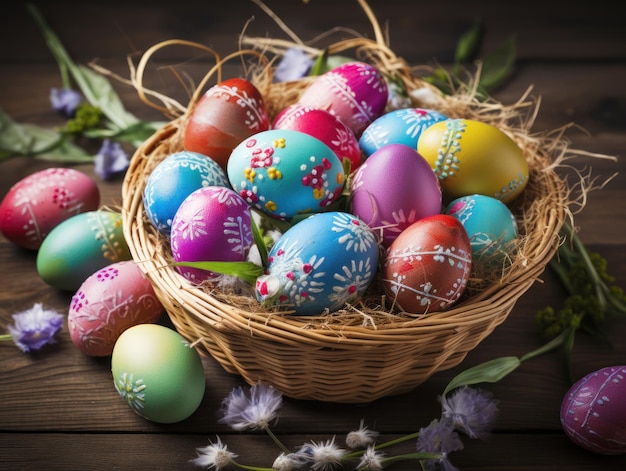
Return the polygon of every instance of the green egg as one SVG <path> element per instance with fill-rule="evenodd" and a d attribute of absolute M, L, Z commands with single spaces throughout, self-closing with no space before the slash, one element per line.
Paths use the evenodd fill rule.
<path fill-rule="evenodd" d="M 43 241 L 38 251 L 36 264 L 39 276 L 49 285 L 60 290 L 76 291 L 87 278 L 98 270 L 115 262 L 128 260 L 132 258 L 122 230 L 122 219 L 121 214 L 105 210 L 95 210 L 75 215 L 56 226 Z"/>
<path fill-rule="evenodd" d="M 112 354 L 112 372 L 115 388 L 135 412 L 148 420 L 159 423 L 173 423 L 182 421 L 192 415 L 198 408 L 203 398 L 205 390 L 205 379 L 203 367 L 199 353 L 176 331 L 158 324 L 139 324 L 124 331 L 116 341 Z"/>

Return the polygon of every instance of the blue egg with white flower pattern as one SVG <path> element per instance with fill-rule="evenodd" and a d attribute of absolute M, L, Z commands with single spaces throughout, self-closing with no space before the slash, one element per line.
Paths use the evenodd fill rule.
<path fill-rule="evenodd" d="M 450 202 L 445 209 L 444 213 L 453 216 L 461 222 L 469 236 L 473 259 L 478 262 L 499 262 L 515 248 L 515 242 L 518 237 L 518 230 L 515 217 L 506 204 L 496 198 L 484 195 L 476 194 L 458 198 Z"/>
<path fill-rule="evenodd" d="M 256 280 L 256 297 L 265 306 L 280 306 L 292 311 L 296 315 L 316 315 L 339 310 L 349 304 L 354 305 L 362 296 L 373 280 L 377 269 L 379 252 L 376 235 L 361 219 L 349 213 L 334 211 L 322 213 L 316 213 L 290 227 L 274 244 L 269 253 L 266 273 Z"/>
<path fill-rule="evenodd" d="M 160 233 L 169 237 L 173 219 L 179 207 L 188 195 L 201 187 L 218 186 L 230 188 L 230 184 L 225 172 L 216 161 L 206 155 L 189 151 L 180 151 L 169 155 L 155 167 L 148 178 L 143 194 L 144 207 L 147 215 L 151 222 Z"/>
<path fill-rule="evenodd" d="M 403 108 L 401 109 L 393 110 L 384 114 L 372 122 L 364 131 L 359 140 L 360 146 L 366 158 L 381 147 L 390 144 L 403 144 L 417 150 L 417 142 L 423 130 L 436 123 L 448 118 L 439 112 L 432 110 L 420 108 Z"/>

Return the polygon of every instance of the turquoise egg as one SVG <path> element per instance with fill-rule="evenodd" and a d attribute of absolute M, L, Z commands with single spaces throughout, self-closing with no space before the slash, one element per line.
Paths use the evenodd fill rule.
<path fill-rule="evenodd" d="M 388 112 L 373 121 L 364 131 L 359 140 L 359 144 L 363 152 L 366 157 L 370 155 L 382 147 L 389 144 L 403 144 L 416 149 L 418 140 L 423 130 L 436 123 L 448 118 L 439 112 L 433 110 L 418 108 L 403 108 Z"/>
<path fill-rule="evenodd" d="M 354 304 L 360 299 L 374 278 L 377 269 L 379 252 L 375 233 L 360 219 L 350 213 L 331 211 L 309 216 L 289 228 L 272 247 L 269 254 L 266 273 L 258 278 L 256 284 L 256 297 L 263 304 L 269 306 L 280 306 L 293 310 L 296 315 L 314 315 L 335 311 L 344 307 L 347 303 Z"/>
<path fill-rule="evenodd" d="M 445 209 L 444 213 L 453 216 L 461 222 L 469 235 L 473 259 L 477 261 L 495 261 L 499 262 L 514 249 L 518 233 L 517 223 L 513 214 L 506 204 L 496 198 L 484 195 L 476 194 L 458 198 L 450 202 Z"/>
<path fill-rule="evenodd" d="M 111 360 L 111 369 L 115 388 L 133 411 L 148 420 L 158 423 L 176 423 L 188 418 L 197 410 L 204 396 L 206 385 L 203 366 L 199 353 L 176 331 L 158 324 L 140 324 L 129 328 L 121 334 L 114 345 Z"/>
<path fill-rule="evenodd" d="M 273 129 L 255 134 L 241 142 L 233 151 L 228 161 L 227 174 L 231 185 L 251 206 L 273 217 L 280 219 L 289 219 L 299 214 L 321 212 L 340 197 L 346 179 L 342 163 L 332 149 L 320 140 L 303 132 L 292 130 Z"/>
<path fill-rule="evenodd" d="M 79 214 L 67 219 L 53 229 L 44 240 L 37 253 L 36 265 L 39 276 L 49 285 L 60 290 L 77 291 L 81 285 L 90 275 L 112 263 L 132 259 L 130 251 L 123 234 L 121 214 L 105 210 L 96 210 Z"/>
<path fill-rule="evenodd" d="M 216 161 L 205 155 L 189 151 L 182 151 L 171 154 L 158 164 L 150 174 L 143 192 L 144 206 L 147 216 L 158 231 L 166 236 L 170 235 L 172 221 L 177 210 L 184 199 L 195 190 L 203 187 L 214 186 L 230 187 L 226 174 Z"/>

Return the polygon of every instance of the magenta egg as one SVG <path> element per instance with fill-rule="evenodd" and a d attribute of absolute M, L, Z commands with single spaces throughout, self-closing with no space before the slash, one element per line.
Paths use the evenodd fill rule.
<path fill-rule="evenodd" d="M 254 240 L 251 225 L 251 216 L 249 206 L 241 196 L 230 188 L 218 186 L 209 186 L 196 190 L 186 197 L 178 209 L 173 219 L 170 243 L 175 262 L 221 261 L 230 262 L 245 261 Z M 197 283 L 218 277 L 216 273 L 195 267 L 177 266 L 178 272 L 192 282 Z"/>
<path fill-rule="evenodd" d="M 388 98 L 388 87 L 384 77 L 374 66 L 358 61 L 354 61 L 340 65 L 317 77 L 315 81 L 304 91 L 297 103 L 302 105 L 327 110 L 343 121 L 354 133 L 358 138 L 367 126 L 384 112 Z"/>
<path fill-rule="evenodd" d="M 273 129 L 289 129 L 302 132 L 317 138 L 331 148 L 342 162 L 347 158 L 350 162 L 350 170 L 353 171 L 360 166 L 362 158 L 361 149 L 359 143 L 351 129 L 336 116 L 327 111 L 298 104 L 293 104 L 282 110 L 277 116 L 273 124 Z"/>
<path fill-rule="evenodd" d="M 586 375 L 575 383 L 565 395 L 561 405 L 560 418 L 562 426 L 567 436 L 577 445 L 591 452 L 604 455 L 620 455 L 626 453 L 626 365 L 621 365 L 602 368 Z"/>
<path fill-rule="evenodd" d="M 100 194 L 98 186 L 92 178 L 78 170 L 70 168 L 49 168 L 34 173 L 17 182 L 3 198 L 0 207 L 0 232 L 11 242 L 23 248 L 31 250 L 38 250 L 48 233 L 62 222 L 77 214 L 97 210 L 100 202 Z"/>
<path fill-rule="evenodd" d="M 350 190 L 351 202 L 351 212 L 358 216 L 378 234 L 384 246 L 388 246 L 402 231 L 413 223 L 424 217 L 440 213 L 442 208 L 442 194 L 437 177 L 427 161 L 415 150 L 403 144 L 389 144 L 377 150 L 365 160 L 355 173 Z"/>

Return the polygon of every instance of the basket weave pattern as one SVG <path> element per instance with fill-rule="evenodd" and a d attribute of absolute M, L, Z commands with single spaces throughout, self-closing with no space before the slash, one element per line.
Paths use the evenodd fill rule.
<path fill-rule="evenodd" d="M 551 161 L 539 152 L 528 155 L 531 170 L 528 186 L 512 209 L 516 215 L 521 236 L 516 258 L 503 276 L 450 310 L 414 317 L 391 314 L 381 325 L 348 324 L 264 312 L 251 300 L 241 304 L 191 284 L 168 265 L 173 261 L 168 244 L 150 223 L 144 211 L 142 194 L 147 178 L 154 167 L 169 154 L 181 150 L 185 118 L 181 117 L 170 122 L 143 144 L 134 155 L 123 185 L 123 218 L 125 234 L 134 259 L 151 281 L 159 298 L 177 330 L 202 352 L 215 358 L 227 372 L 241 375 L 250 385 L 262 380 L 294 398 L 353 403 L 366 403 L 381 397 L 410 391 L 436 372 L 457 366 L 468 353 L 505 320 L 517 301 L 531 286 L 543 271 L 558 245 L 558 233 L 566 213 L 566 187 L 551 167 Z"/>

